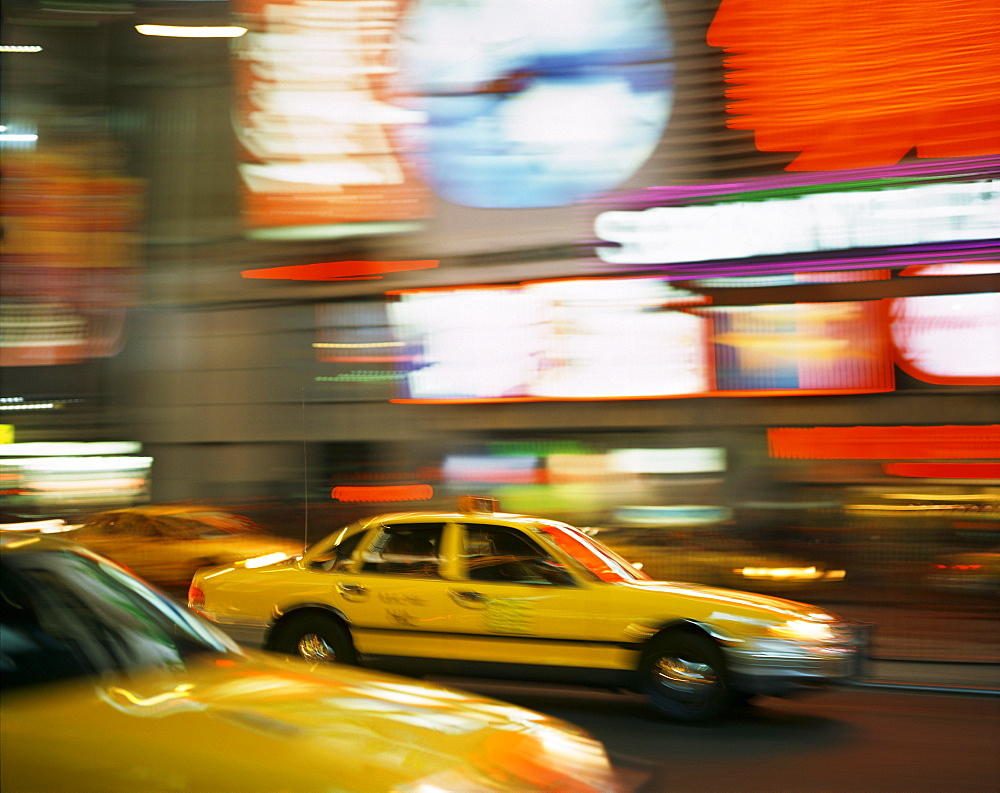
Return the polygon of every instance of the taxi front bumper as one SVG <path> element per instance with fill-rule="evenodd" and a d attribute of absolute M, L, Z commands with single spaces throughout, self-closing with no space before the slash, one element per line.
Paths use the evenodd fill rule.
<path fill-rule="evenodd" d="M 867 638 L 861 625 L 850 631 L 851 641 L 835 644 L 798 642 L 780 639 L 761 639 L 726 648 L 728 668 L 734 687 L 745 693 L 783 696 L 818 687 L 848 683 L 863 677 L 863 667 L 866 656 Z"/>

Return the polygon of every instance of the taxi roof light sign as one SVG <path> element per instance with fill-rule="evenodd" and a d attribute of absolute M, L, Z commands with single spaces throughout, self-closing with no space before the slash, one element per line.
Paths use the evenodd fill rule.
<path fill-rule="evenodd" d="M 460 511 L 466 513 L 493 513 L 499 511 L 499 502 L 496 498 L 468 495 L 459 496 L 458 502 Z"/>

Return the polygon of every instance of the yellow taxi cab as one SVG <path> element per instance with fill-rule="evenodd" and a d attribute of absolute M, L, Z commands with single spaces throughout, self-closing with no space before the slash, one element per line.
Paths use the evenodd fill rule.
<path fill-rule="evenodd" d="M 123 564 L 143 579 L 163 588 L 182 592 L 188 585 L 195 571 L 201 567 L 248 559 L 282 559 L 302 553 L 302 543 L 270 534 L 247 517 L 210 506 L 190 504 L 149 504 L 99 512 L 88 516 L 68 535 L 75 542 Z"/>
<path fill-rule="evenodd" d="M 685 583 L 655 581 L 577 527 L 534 516 L 500 513 L 493 499 L 467 497 L 456 512 L 420 512 L 380 515 L 356 521 L 310 547 L 301 557 L 250 569 L 241 563 L 199 570 L 191 582 L 188 604 L 241 640 L 317 662 L 357 664 L 414 675 L 458 675 L 604 686 L 642 692 L 663 714 L 687 722 L 720 716 L 735 702 L 760 694 L 782 696 L 826 684 L 846 681 L 857 673 L 861 651 L 856 628 L 819 608 L 770 596 Z"/>
<path fill-rule="evenodd" d="M 74 544 L 45 537 L 0 533 L 0 685 L 0 786 L 5 793 L 204 792 L 277 793 L 626 793 L 638 781 L 612 767 L 602 745 L 577 727 L 533 711 L 424 682 L 346 666 L 312 668 L 301 660 L 242 649 L 223 633 L 111 561 Z"/>

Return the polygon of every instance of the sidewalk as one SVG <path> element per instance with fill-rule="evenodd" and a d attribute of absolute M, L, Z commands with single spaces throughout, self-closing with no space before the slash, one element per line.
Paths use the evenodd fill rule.
<path fill-rule="evenodd" d="M 923 691 L 987 694 L 1000 696 L 1000 664 L 911 662 L 868 660 L 863 667 L 863 678 L 857 685 L 865 687 L 892 688 Z"/>
<path fill-rule="evenodd" d="M 840 608 L 841 615 L 867 626 L 869 642 L 862 670 L 861 686 L 931 691 L 946 691 L 1000 695 L 1000 614 L 939 613 L 857 606 Z"/>

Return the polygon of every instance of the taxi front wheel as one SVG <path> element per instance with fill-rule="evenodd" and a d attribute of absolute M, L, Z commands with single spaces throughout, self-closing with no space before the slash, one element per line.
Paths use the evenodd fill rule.
<path fill-rule="evenodd" d="M 709 637 L 687 633 L 677 632 L 663 635 L 654 639 L 643 654 L 639 669 L 643 691 L 657 710 L 672 719 L 688 722 L 705 722 L 719 717 L 729 709 L 733 701 L 733 696 L 727 676 L 722 652 Z"/>
<path fill-rule="evenodd" d="M 276 626 L 274 634 L 268 644 L 269 649 L 299 657 L 313 664 L 328 663 L 357 664 L 357 659 L 349 632 L 336 620 L 321 614 L 304 614 L 291 617 L 287 621 Z"/>

